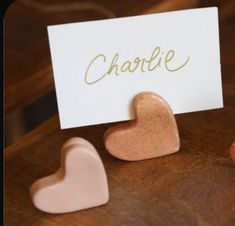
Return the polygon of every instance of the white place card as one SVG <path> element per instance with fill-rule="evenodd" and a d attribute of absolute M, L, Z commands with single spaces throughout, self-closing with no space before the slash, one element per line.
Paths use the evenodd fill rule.
<path fill-rule="evenodd" d="M 219 108 L 223 106 L 221 79 L 218 16 L 217 8 L 208 8 L 192 9 L 173 12 L 130 17 L 114 19 L 49 26 L 48 31 L 59 112 L 61 128 L 67 128 L 119 121 L 128 120 L 133 118 L 131 107 L 132 99 L 139 93 L 145 91 L 152 91 L 163 97 L 169 104 L 175 114 Z"/>

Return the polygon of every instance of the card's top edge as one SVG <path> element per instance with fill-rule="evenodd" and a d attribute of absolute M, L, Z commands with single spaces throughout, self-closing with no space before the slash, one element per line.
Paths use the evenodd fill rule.
<path fill-rule="evenodd" d="M 50 28 L 54 28 L 59 26 L 70 25 L 83 24 L 87 24 L 96 22 L 101 23 L 109 21 L 114 21 L 120 20 L 118 21 L 124 20 L 130 18 L 139 18 L 148 16 L 159 15 L 166 14 L 179 13 L 192 11 L 196 11 L 200 10 L 200 11 L 204 10 L 208 11 L 209 10 L 216 10 L 217 14 L 218 12 L 218 7 L 214 6 L 212 7 L 206 7 L 198 8 L 186 9 L 174 11 L 164 12 L 154 13 L 142 15 L 131 16 L 123 17 L 113 18 L 109 18 L 97 20 L 83 21 L 79 22 L 65 23 L 52 25 L 48 25 L 47 27 L 48 31 Z"/>

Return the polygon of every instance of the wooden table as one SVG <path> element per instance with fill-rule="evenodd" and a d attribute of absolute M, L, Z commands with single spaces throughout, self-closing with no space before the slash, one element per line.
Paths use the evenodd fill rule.
<path fill-rule="evenodd" d="M 235 17 L 228 20 L 221 25 L 221 46 L 224 101 L 225 108 L 221 109 L 178 115 L 176 117 L 181 139 L 181 150 L 175 154 L 155 159 L 137 162 L 127 162 L 116 159 L 109 155 L 104 147 L 102 138 L 105 131 L 111 124 L 64 130 L 60 130 L 57 115 L 42 125 L 5 150 L 5 225 L 9 226 L 32 225 L 38 226 L 45 225 L 49 226 L 53 225 L 57 226 L 70 225 L 92 226 L 96 225 L 103 226 L 118 226 L 122 225 L 133 226 L 151 225 L 164 226 L 235 226 L 235 164 L 230 160 L 228 149 L 235 137 L 235 28 Z M 29 187 L 37 179 L 53 172 L 59 167 L 60 149 L 63 143 L 72 136 L 80 136 L 86 138 L 94 144 L 103 160 L 109 181 L 110 199 L 107 205 L 74 213 L 62 215 L 52 215 L 41 212 L 33 207 L 29 195 Z"/>

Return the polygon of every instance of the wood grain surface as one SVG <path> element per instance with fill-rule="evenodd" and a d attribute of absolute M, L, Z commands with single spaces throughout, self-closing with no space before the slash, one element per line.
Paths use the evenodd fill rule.
<path fill-rule="evenodd" d="M 109 124 L 72 129 L 60 130 L 58 116 L 56 116 L 21 139 L 13 145 L 4 150 L 5 158 L 4 187 L 4 198 L 5 226 L 53 226 L 73 225 L 90 226 L 143 226 L 147 225 L 156 226 L 235 226 L 235 164 L 230 160 L 229 149 L 235 137 L 235 41 L 235 16 L 230 11 L 229 18 L 220 24 L 221 37 L 222 75 L 224 99 L 224 108 L 221 109 L 176 115 L 181 141 L 181 150 L 175 154 L 159 158 L 137 162 L 127 162 L 116 159 L 109 155 L 104 146 L 103 141 L 104 132 L 110 127 L 117 124 Z M 60 148 L 65 141 L 74 136 L 79 136 L 87 139 L 94 144 L 102 159 L 107 173 L 110 191 L 110 200 L 107 205 L 96 208 L 63 215 L 52 215 L 41 212 L 33 207 L 29 194 L 29 189 L 32 183 L 37 179 L 52 173 L 60 166 Z"/>

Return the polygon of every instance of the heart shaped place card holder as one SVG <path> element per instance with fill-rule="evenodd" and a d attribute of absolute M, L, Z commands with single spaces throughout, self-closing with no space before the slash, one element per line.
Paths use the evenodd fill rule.
<path fill-rule="evenodd" d="M 80 138 L 72 138 L 63 145 L 61 152 L 61 165 L 59 169 L 56 173 L 40 179 L 33 183 L 30 189 L 30 193 L 35 207 L 42 211 L 50 213 L 64 213 L 71 212 L 101 205 L 107 203 L 109 198 L 109 195 L 107 179 L 104 167 L 98 154 L 93 145 L 84 139 Z"/>
<path fill-rule="evenodd" d="M 30 193 L 35 207 L 42 211 L 50 213 L 67 213 L 85 209 L 102 205 L 107 203 L 109 198 L 109 193 L 107 179 L 103 164 L 96 150 L 91 143 L 82 138 L 72 138 L 63 145 L 61 152 L 61 166 L 57 172 L 53 174 L 38 180 L 31 186 Z M 180 147 L 180 142 L 178 130 L 175 118 L 169 106 L 165 100 L 159 96 L 151 92 L 144 92 L 139 94 L 134 98 L 133 107 L 134 107 L 135 119 L 129 122 L 112 127 L 107 130 L 104 136 L 104 140 L 105 146 L 109 153 L 117 158 L 128 161 L 136 161 L 158 157 L 174 153 L 178 151 Z"/>
<path fill-rule="evenodd" d="M 170 107 L 162 97 L 151 92 L 144 92 L 137 95 L 134 99 L 134 109 L 135 119 L 129 122 L 118 125 L 108 129 L 104 136 L 104 141 L 106 149 L 108 150 L 110 154 L 122 160 L 135 161 L 153 158 L 162 156 L 173 153 L 178 151 L 180 147 L 180 142 L 178 130 L 175 118 Z"/>

